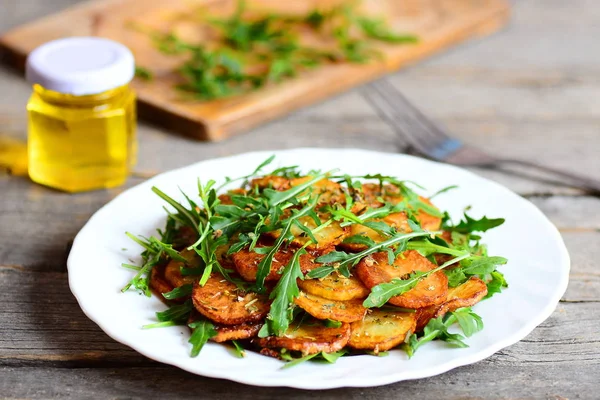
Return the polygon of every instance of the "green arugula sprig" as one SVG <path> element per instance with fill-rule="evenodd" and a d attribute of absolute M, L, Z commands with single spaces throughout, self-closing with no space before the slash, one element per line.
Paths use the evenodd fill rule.
<path fill-rule="evenodd" d="M 344 349 L 339 351 L 327 353 L 328 352 L 322 352 L 311 354 L 297 358 L 294 358 L 286 352 L 281 354 L 282 358 L 287 361 L 282 367 L 282 369 L 286 369 L 291 368 L 298 365 L 310 360 L 321 360 L 331 364 L 335 363 L 339 358 L 347 354 L 349 351 Z"/>
<path fill-rule="evenodd" d="M 284 334 L 293 318 L 293 300 L 300 295 L 299 289 L 297 283 L 297 279 L 304 279 L 301 269 L 299 259 L 301 255 L 307 252 L 302 248 L 295 252 L 292 258 L 284 269 L 280 279 L 270 295 L 273 300 L 266 322 L 259 332 L 259 337 L 265 337 L 272 334 L 279 336 Z"/>
<path fill-rule="evenodd" d="M 412 358 L 417 350 L 426 343 L 436 339 L 444 341 L 454 346 L 464 348 L 469 346 L 463 341 L 465 337 L 457 333 L 453 333 L 449 332 L 449 328 L 457 321 L 465 336 L 468 337 L 483 329 L 483 322 L 480 316 L 476 314 L 469 308 L 461 308 L 442 317 L 431 319 L 424 328 L 422 335 L 412 334 L 403 346 L 409 357 Z"/>

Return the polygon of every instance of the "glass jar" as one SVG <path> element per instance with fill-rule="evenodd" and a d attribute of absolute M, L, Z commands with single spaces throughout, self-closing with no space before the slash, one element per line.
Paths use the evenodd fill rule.
<path fill-rule="evenodd" d="M 46 43 L 32 52 L 27 61 L 27 78 L 33 85 L 33 93 L 27 105 L 29 118 L 28 139 L 28 166 L 30 178 L 38 183 L 69 192 L 76 192 L 118 186 L 125 182 L 131 168 L 135 164 L 137 147 L 135 133 L 136 117 L 134 93 L 129 84 L 134 74 L 134 63 L 132 54 L 125 46 L 106 39 L 96 38 L 69 38 Z"/>

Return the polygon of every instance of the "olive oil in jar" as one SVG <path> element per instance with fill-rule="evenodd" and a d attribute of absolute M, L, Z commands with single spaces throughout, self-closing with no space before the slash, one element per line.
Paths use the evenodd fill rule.
<path fill-rule="evenodd" d="M 29 175 L 33 181 L 65 191 L 76 192 L 118 186 L 126 180 L 130 168 L 135 164 L 136 148 L 135 125 L 135 96 L 129 84 L 134 74 L 134 61 L 130 51 L 125 47 L 113 41 L 97 38 L 67 38 L 48 43 L 33 51 L 27 62 L 27 78 L 33 85 L 34 90 L 27 107 L 29 116 L 28 143 Z"/>

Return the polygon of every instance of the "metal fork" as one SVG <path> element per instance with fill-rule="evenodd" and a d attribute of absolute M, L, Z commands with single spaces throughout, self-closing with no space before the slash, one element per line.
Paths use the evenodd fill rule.
<path fill-rule="evenodd" d="M 569 186 L 576 187 L 595 194 L 600 193 L 600 181 L 545 166 L 526 160 L 507 158 L 499 158 L 451 137 L 447 131 L 432 121 L 413 105 L 386 79 L 381 79 L 365 86 L 363 92 L 367 100 L 376 110 L 381 117 L 392 126 L 395 131 L 407 142 L 410 152 L 430 159 L 460 166 L 499 167 L 506 164 L 511 164 L 529 167 L 564 178 Z"/>

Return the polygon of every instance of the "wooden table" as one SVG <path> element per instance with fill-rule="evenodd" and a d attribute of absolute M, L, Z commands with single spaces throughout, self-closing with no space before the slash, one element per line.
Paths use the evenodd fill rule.
<path fill-rule="evenodd" d="M 0 184 L 0 397 L 13 398 L 71 397 L 76 398 L 244 398 L 329 397 L 379 399 L 405 398 L 434 399 L 484 398 L 595 399 L 600 397 L 600 276 L 596 262 L 600 255 L 600 199 L 548 181 L 528 180 L 519 169 L 510 174 L 480 169 L 475 172 L 502 183 L 534 203 L 558 226 L 572 255 L 571 285 L 552 316 L 525 339 L 483 361 L 435 377 L 374 388 L 306 392 L 284 388 L 258 388 L 197 376 L 150 360 L 109 338 L 82 313 L 68 288 L 65 262 L 71 240 L 93 212 L 126 188 L 135 185 L 151 175 L 200 160 L 252 150 L 306 146 L 329 147 L 357 147 L 391 152 L 402 151 L 391 128 L 381 121 L 357 89 L 225 142 L 210 144 L 192 141 L 140 123 L 140 161 L 137 171 L 124 188 L 74 195 L 64 194 L 33 184 L 25 178 L 2 175 Z M 549 165 L 600 177 L 600 54 L 598 46 L 600 16 L 596 2 L 589 0 L 525 0 L 515 3 L 513 22 L 506 30 L 490 38 L 469 43 L 453 51 L 394 75 L 389 79 L 432 116 L 451 129 L 460 138 L 507 156 L 534 157 Z M 0 31 L 70 5 L 77 0 L 1 0 Z M 0 114 L 8 114 L 13 127 L 22 127 L 23 111 L 30 88 L 16 72 L 0 66 Z"/>

